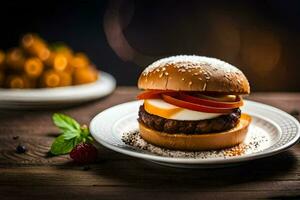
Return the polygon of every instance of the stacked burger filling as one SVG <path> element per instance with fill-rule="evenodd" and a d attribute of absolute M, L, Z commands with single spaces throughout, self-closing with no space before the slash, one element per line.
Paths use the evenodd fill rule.
<path fill-rule="evenodd" d="M 158 131 L 172 134 L 176 134 L 180 133 L 185 134 L 202 134 L 222 132 L 233 128 L 238 124 L 241 116 L 241 110 L 238 108 L 243 104 L 241 97 L 230 95 L 216 96 L 198 95 L 190 93 L 148 90 L 142 93 L 137 97 L 140 99 L 145 99 L 144 104 L 140 106 L 138 121 L 147 127 Z M 171 98 L 171 103 L 168 98 Z M 166 95 L 168 97 L 166 102 Z"/>

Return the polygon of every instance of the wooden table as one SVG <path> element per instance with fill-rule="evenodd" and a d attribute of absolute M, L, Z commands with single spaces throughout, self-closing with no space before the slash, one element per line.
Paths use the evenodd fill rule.
<path fill-rule="evenodd" d="M 300 197 L 300 145 L 298 144 L 289 150 L 276 156 L 246 163 L 236 167 L 216 169 L 181 169 L 165 167 L 149 162 L 117 153 L 103 147 L 99 148 L 99 158 L 97 163 L 87 166 L 80 166 L 71 162 L 69 156 L 50 157 L 47 153 L 52 142 L 58 131 L 52 124 L 51 119 L 52 112 L 62 112 L 72 116 L 82 123 L 88 123 L 98 112 L 117 104 L 134 100 L 138 90 L 132 87 L 119 87 L 112 95 L 106 98 L 75 107 L 59 110 L 35 111 L 0 111 L 0 199 L 65 199 L 69 198 L 76 199 L 146 199 L 195 199 L 220 198 L 225 199 L 248 198 L 265 198 Z M 299 113 L 295 110 L 300 110 L 300 93 L 254 93 L 248 98 L 275 106 L 293 114 L 298 117 Z M 18 154 L 14 151 L 19 143 L 26 146 L 28 150 L 25 154 Z"/>

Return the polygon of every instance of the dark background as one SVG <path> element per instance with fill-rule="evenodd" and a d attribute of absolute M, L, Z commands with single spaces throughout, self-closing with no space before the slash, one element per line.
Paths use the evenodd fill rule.
<path fill-rule="evenodd" d="M 5 50 L 18 45 L 19 39 L 24 33 L 31 32 L 37 33 L 46 40 L 50 42 L 63 41 L 75 50 L 86 52 L 98 68 L 115 76 L 119 85 L 135 85 L 140 72 L 153 61 L 161 57 L 178 54 L 193 54 L 217 57 L 237 66 L 247 75 L 252 87 L 252 91 L 300 91 L 300 33 L 300 1 L 285 0 L 229 1 L 218 1 L 214 0 L 204 1 L 128 1 L 72 1 L 68 2 L 54 1 L 2 1 L 0 15 L 1 22 L 0 41 L 0 48 Z"/>

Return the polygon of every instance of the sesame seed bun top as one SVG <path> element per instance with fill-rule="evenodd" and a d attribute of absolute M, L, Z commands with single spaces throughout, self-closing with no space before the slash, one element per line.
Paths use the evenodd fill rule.
<path fill-rule="evenodd" d="M 250 94 L 250 89 L 249 82 L 243 73 L 237 68 L 225 62 L 218 59 L 201 56 L 189 55 L 180 55 L 178 56 L 174 56 L 161 59 L 148 66 L 141 74 L 138 81 L 138 88 L 143 89 L 170 90 L 183 91 L 215 92 L 227 94 Z"/>

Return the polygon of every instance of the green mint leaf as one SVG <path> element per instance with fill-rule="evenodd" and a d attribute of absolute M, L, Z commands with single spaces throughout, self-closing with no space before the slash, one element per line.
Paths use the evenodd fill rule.
<path fill-rule="evenodd" d="M 63 135 L 59 135 L 54 141 L 51 147 L 51 148 L 50 152 L 55 155 L 61 155 L 66 154 L 72 151 L 73 148 L 78 144 L 75 137 L 75 139 L 73 139 L 65 140 Z"/>
<path fill-rule="evenodd" d="M 72 151 L 73 148 L 78 144 L 82 142 L 85 143 L 85 142 L 89 142 L 89 143 L 93 142 L 93 139 L 90 134 L 88 127 L 85 125 L 80 126 L 80 125 L 77 121 L 70 117 L 66 115 L 58 113 L 54 113 L 52 119 L 53 119 L 53 123 L 61 130 L 62 134 L 57 137 L 52 144 L 50 152 L 54 155 L 61 155 L 66 154 Z"/>
<path fill-rule="evenodd" d="M 87 142 L 92 143 L 94 139 L 90 136 L 87 137 Z"/>
<path fill-rule="evenodd" d="M 84 138 L 85 137 L 89 136 L 90 133 L 88 127 L 86 125 L 82 125 L 84 126 L 81 126 L 81 134 Z"/>
<path fill-rule="evenodd" d="M 68 116 L 63 114 L 55 113 L 52 118 L 55 125 L 59 128 L 64 132 L 69 131 L 75 133 L 76 131 L 80 131 L 80 127 L 79 123 L 72 118 Z"/>
<path fill-rule="evenodd" d="M 75 137 L 79 137 L 80 135 L 80 131 L 73 132 L 71 131 L 66 131 L 61 135 L 63 135 L 65 140 L 69 140 L 75 138 Z"/>
<path fill-rule="evenodd" d="M 83 139 L 80 135 L 79 137 L 74 138 L 74 142 L 75 146 L 80 143 L 83 142 L 84 142 L 84 137 Z"/>

